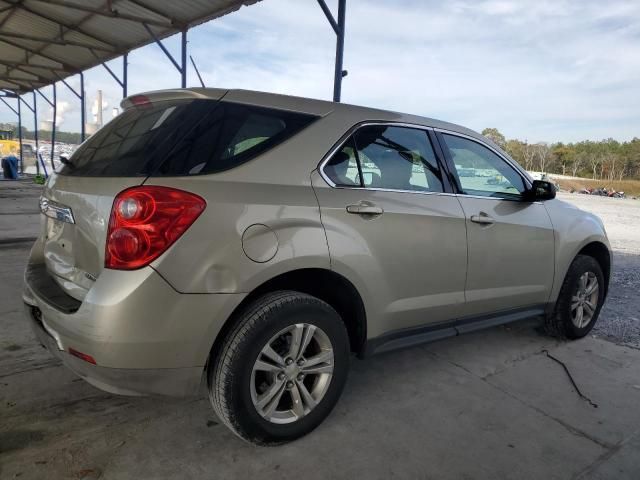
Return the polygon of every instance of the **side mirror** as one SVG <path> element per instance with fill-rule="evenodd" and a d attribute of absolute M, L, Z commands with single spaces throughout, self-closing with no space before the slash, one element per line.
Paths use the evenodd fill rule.
<path fill-rule="evenodd" d="M 554 199 L 556 196 L 556 188 L 554 184 L 548 181 L 542 180 L 534 180 L 531 189 L 527 191 L 525 196 L 526 200 L 531 201 L 540 201 Z"/>

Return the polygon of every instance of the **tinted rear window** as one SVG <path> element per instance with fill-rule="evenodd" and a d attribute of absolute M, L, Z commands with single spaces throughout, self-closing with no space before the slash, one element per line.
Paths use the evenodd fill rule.
<path fill-rule="evenodd" d="M 289 138 L 311 123 L 316 117 L 305 114 L 210 100 L 192 100 L 176 102 L 160 102 L 149 105 L 130 108 L 107 124 L 81 146 L 72 156 L 62 170 L 61 174 L 79 176 L 133 176 L 190 175 L 220 172 L 232 168 L 253 158 Z"/>

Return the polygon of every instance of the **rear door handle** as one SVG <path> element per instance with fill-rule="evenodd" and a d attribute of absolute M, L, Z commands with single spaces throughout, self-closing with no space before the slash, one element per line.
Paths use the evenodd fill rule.
<path fill-rule="evenodd" d="M 495 220 L 484 212 L 480 212 L 480 214 L 478 215 L 472 215 L 470 218 L 471 221 L 475 223 L 486 225 L 492 224 L 496 221 Z"/>
<path fill-rule="evenodd" d="M 362 204 L 348 205 L 346 208 L 347 212 L 352 214 L 369 215 L 381 215 L 384 211 L 382 208 L 375 205 L 360 203 Z"/>

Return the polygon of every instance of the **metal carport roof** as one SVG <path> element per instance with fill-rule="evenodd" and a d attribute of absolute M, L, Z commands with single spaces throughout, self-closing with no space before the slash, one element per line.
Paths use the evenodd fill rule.
<path fill-rule="evenodd" d="M 57 82 L 62 82 L 81 102 L 81 139 L 85 138 L 86 117 L 84 71 L 101 64 L 121 87 L 123 97 L 127 96 L 128 74 L 128 52 L 154 42 L 160 47 L 181 75 L 181 86 L 186 88 L 187 70 L 187 32 L 189 28 L 237 10 L 245 5 L 254 4 L 261 0 L 0 0 L 0 101 L 17 115 L 21 165 L 23 172 L 22 105 L 33 113 L 35 144 L 38 151 L 38 124 L 37 95 L 41 96 L 53 109 L 51 164 L 53 168 L 56 134 Z M 316 0 L 336 35 L 336 52 L 334 74 L 334 101 L 340 101 L 342 78 L 348 73 L 342 69 L 345 31 L 346 0 L 337 0 L 338 8 L 336 19 L 324 0 Z M 181 34 L 180 58 L 175 59 L 160 40 L 177 33 Z M 121 75 L 116 74 L 105 62 L 122 56 L 123 62 Z M 73 87 L 64 79 L 78 73 L 80 80 L 79 89 Z M 52 97 L 47 97 L 40 89 L 50 84 L 52 88 Z M 17 100 L 15 108 L 7 101 L 9 97 Z M 28 93 L 33 97 L 30 103 L 22 97 Z M 203 86 L 203 82 L 194 62 L 194 68 Z M 40 164 L 36 163 L 39 172 Z"/>
<path fill-rule="evenodd" d="M 260 0 L 183 0 L 177 1 L 153 0 L 0 0 L 0 88 L 17 93 L 24 93 L 50 84 L 68 76 L 85 70 L 122 55 L 136 48 L 177 33 L 182 32 L 193 26 L 238 10 L 241 6 L 253 4 Z"/>

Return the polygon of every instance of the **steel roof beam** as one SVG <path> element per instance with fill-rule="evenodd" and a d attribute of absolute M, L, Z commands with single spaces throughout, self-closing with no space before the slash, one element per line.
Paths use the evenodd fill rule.
<path fill-rule="evenodd" d="M 19 62 L 8 61 L 4 60 L 0 60 L 0 65 L 4 65 L 8 67 L 13 67 L 17 69 L 21 68 L 40 69 L 44 69 L 50 71 L 75 72 L 76 70 L 74 69 L 36 64 Z"/>
<path fill-rule="evenodd" d="M 4 61 L 0 60 L 0 65 L 2 65 L 6 67 L 11 67 L 11 71 L 18 71 L 34 77 L 38 80 L 49 80 L 42 77 L 41 77 L 37 74 L 29 71 L 17 66 L 13 65 L 7 65 Z M 7 70 L 7 74 L 9 72 L 8 68 Z"/>
<path fill-rule="evenodd" d="M 18 115 L 18 113 L 17 109 L 14 109 L 3 97 L 5 96 L 0 96 L 0 101 L 1 101 L 11 110 L 17 115 Z"/>
<path fill-rule="evenodd" d="M 52 123 L 51 144 L 50 160 L 52 169 L 53 172 L 55 170 L 54 155 L 56 132 L 57 101 L 56 84 L 54 83 L 52 84 L 53 90 L 53 100 L 51 100 L 46 96 L 38 89 L 35 89 L 34 92 L 36 92 L 52 107 L 53 111 Z M 35 101 L 35 93 L 34 95 L 34 103 Z"/>
<path fill-rule="evenodd" d="M 127 0 L 128 2 L 140 7 L 158 16 L 160 16 L 168 20 L 173 25 L 179 27 L 184 27 L 188 26 L 185 23 L 175 19 L 168 16 L 164 13 L 157 9 L 150 6 L 143 2 L 139 0 Z"/>
<path fill-rule="evenodd" d="M 14 4 L 19 8 L 43 19 L 72 31 L 79 33 L 93 40 L 103 44 L 109 46 L 113 43 L 111 40 L 100 38 L 94 34 L 88 32 L 80 27 L 81 24 L 92 16 L 92 15 L 87 16 L 75 25 L 67 24 L 47 15 L 32 9 L 22 4 Z"/>
<path fill-rule="evenodd" d="M 339 32 L 339 28 L 337 23 L 325 1 L 326 0 L 317 0 L 319 5 L 324 13 L 326 17 L 333 29 L 336 34 L 340 33 Z"/>
<path fill-rule="evenodd" d="M 55 104 L 46 96 L 38 89 L 34 90 L 52 107 L 54 107 Z M 55 82 L 54 85 L 53 83 L 55 91 Z"/>
<path fill-rule="evenodd" d="M 23 87 L 17 84 L 13 84 L 13 86 L 7 86 L 7 84 L 12 84 L 12 82 L 8 81 L 0 81 L 0 84 L 3 84 L 3 88 L 10 89 L 15 92 L 17 90 L 19 90 Z"/>
<path fill-rule="evenodd" d="M 18 96 L 19 100 L 32 112 L 34 112 L 34 107 L 33 107 L 26 102 L 21 96 Z M 35 99 L 35 93 L 34 95 L 34 101 Z"/>
<path fill-rule="evenodd" d="M 183 69 L 177 62 L 172 55 L 164 45 L 162 42 L 151 29 L 146 23 L 142 23 L 144 27 L 154 40 L 155 42 L 162 50 L 175 67 L 180 73 L 183 73 Z"/>
<path fill-rule="evenodd" d="M 35 88 L 32 80 L 17 79 L 10 77 L 0 77 L 0 81 L 2 81 L 6 83 L 10 83 L 15 85 L 19 88 L 17 89 L 30 88 Z M 43 83 L 41 82 L 36 82 L 39 83 Z"/>
<path fill-rule="evenodd" d="M 83 72 L 79 72 L 80 80 L 80 93 L 73 88 L 67 81 L 60 76 L 56 74 L 61 82 L 80 100 L 81 110 L 81 141 L 84 142 L 85 138 L 85 116 L 86 110 L 85 103 L 84 80 L 84 76 Z"/>
<path fill-rule="evenodd" d="M 31 0 L 38 2 L 45 3 L 71 9 L 89 13 L 110 18 L 119 19 L 140 23 L 146 23 L 155 26 L 169 28 L 173 26 L 170 22 L 162 22 L 147 18 L 134 15 L 126 14 L 121 13 L 114 9 L 106 10 L 79 4 L 65 0 Z"/>
<path fill-rule="evenodd" d="M 69 26 L 55 20 L 55 19 L 42 14 L 26 7 L 20 3 L 16 3 L 16 5 L 28 12 L 45 19 L 57 25 L 60 29 L 60 34 L 57 36 L 62 38 L 65 33 L 64 29 L 78 31 L 92 39 L 93 37 L 79 30 L 78 27 L 83 23 L 92 17 L 92 13 L 84 17 L 75 25 Z M 46 58 L 67 67 L 69 65 L 55 58 L 53 58 L 41 52 L 48 46 L 46 45 L 35 50 L 25 48 L 26 47 L 10 42 L 6 40 L 0 39 L 3 42 L 25 50 L 25 59 L 28 63 L 29 57 L 29 53 Z M 107 41 L 97 40 L 104 44 L 111 45 Z M 79 67 L 71 66 L 73 70 L 77 71 Z M 12 72 L 10 69 L 8 73 Z"/>
<path fill-rule="evenodd" d="M 15 5 L 11 4 L 2 8 L 0 8 L 0 13 L 5 13 L 3 12 L 13 9 L 11 8 L 15 8 Z"/>
<path fill-rule="evenodd" d="M 17 10 L 16 10 L 18 5 L 16 4 L 12 4 L 8 7 L 6 7 L 1 11 L 7 11 L 5 10 L 14 9 L 8 13 L 0 22 L 0 28 L 4 26 L 9 19 L 15 14 Z M 21 4 L 22 0 L 20 0 L 19 4 L 20 2 Z"/>
<path fill-rule="evenodd" d="M 346 18 L 346 0 L 338 0 L 338 19 L 337 22 L 324 0 L 317 0 L 319 4 L 336 35 L 336 53 L 335 57 L 334 86 L 333 101 L 339 102 L 341 98 L 341 94 L 342 78 L 347 75 L 347 71 L 343 69 L 344 40 L 345 36 Z"/>
<path fill-rule="evenodd" d="M 10 81 L 12 80 L 21 81 L 36 82 L 45 83 L 49 81 L 49 79 L 44 78 L 34 75 L 35 78 L 21 77 L 16 77 L 9 75 L 0 75 L 0 79 L 4 80 L 8 80 Z"/>
<path fill-rule="evenodd" d="M 41 51 L 32 49 L 8 40 L 0 38 L 0 42 L 10 45 L 16 48 L 21 49 L 28 53 L 32 55 L 39 56 L 41 57 L 57 63 L 64 67 L 70 67 L 73 69 L 78 69 L 72 65 L 68 65 L 63 61 L 58 58 L 53 57 L 47 54 L 41 53 Z"/>
<path fill-rule="evenodd" d="M 70 85 L 63 77 L 58 74 L 56 74 L 56 75 L 61 82 L 79 99 L 83 98 L 82 97 L 81 94 L 80 94 L 72 87 Z"/>
<path fill-rule="evenodd" d="M 18 95 L 15 93 L 7 89 L 3 89 L 5 88 L 1 89 L 0 88 L 0 93 L 2 93 L 5 95 L 1 95 L 8 98 L 17 98 Z"/>
<path fill-rule="evenodd" d="M 106 63 L 102 62 L 100 63 L 121 87 L 124 87 L 124 81 L 119 78 L 111 69 Z"/>
<path fill-rule="evenodd" d="M 63 34 L 59 35 L 59 39 L 55 39 L 43 37 L 36 37 L 31 35 L 9 32 L 0 32 L 0 37 L 6 37 L 46 43 L 67 46 L 67 45 L 109 52 L 114 53 L 117 51 L 112 47 L 109 48 L 91 45 L 82 42 L 78 42 L 64 39 Z"/>

